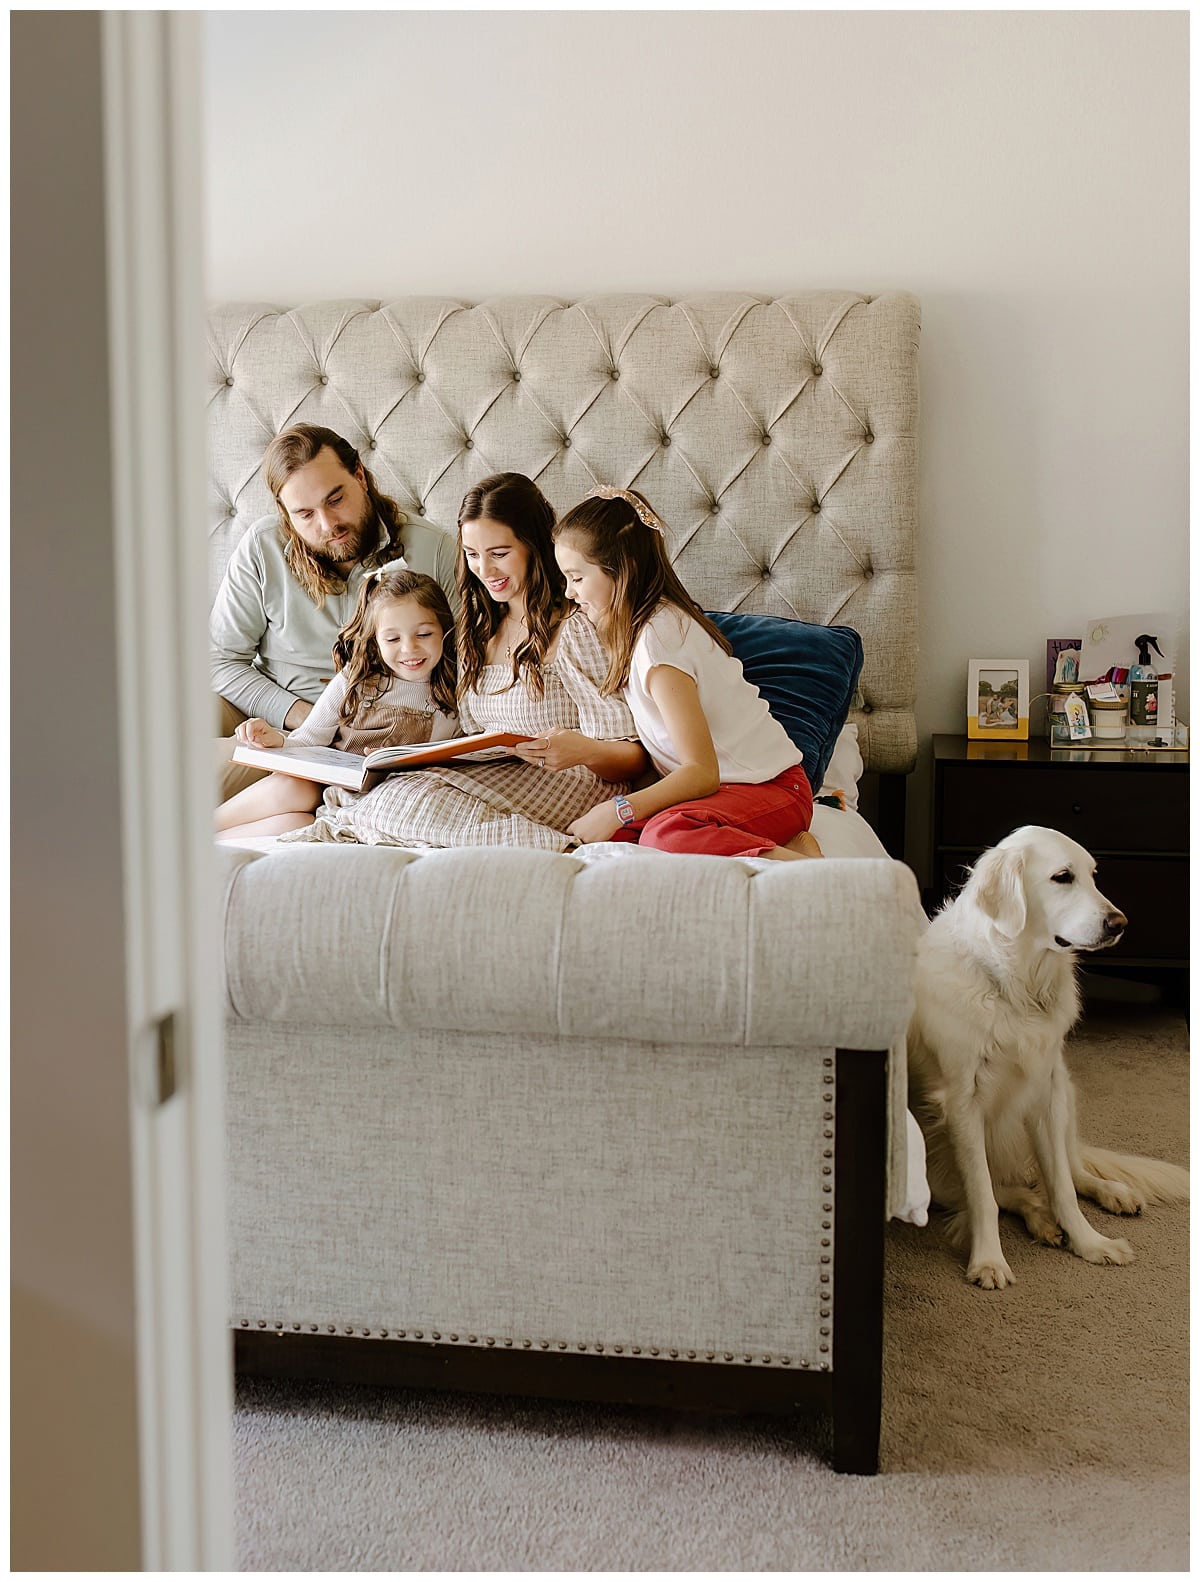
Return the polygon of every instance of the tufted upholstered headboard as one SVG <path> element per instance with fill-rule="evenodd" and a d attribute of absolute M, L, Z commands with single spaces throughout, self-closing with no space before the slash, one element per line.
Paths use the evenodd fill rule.
<path fill-rule="evenodd" d="M 568 304 L 546 296 L 505 297 L 474 304 L 432 297 L 318 303 L 290 309 L 259 303 L 220 304 L 209 313 L 209 450 L 214 592 L 234 543 L 249 524 L 273 508 L 259 468 L 267 442 L 292 421 L 324 423 L 354 442 L 382 488 L 406 509 L 453 529 L 465 490 L 491 472 L 516 469 L 534 478 L 559 512 L 574 504 L 597 482 L 638 486 L 665 519 L 674 563 L 687 589 L 706 608 L 767 613 L 856 627 L 865 645 L 859 737 L 867 769 L 903 774 L 915 765 L 916 541 L 919 304 L 911 295 L 810 291 L 773 298 L 721 291 L 676 301 L 633 293 L 599 296 Z"/>

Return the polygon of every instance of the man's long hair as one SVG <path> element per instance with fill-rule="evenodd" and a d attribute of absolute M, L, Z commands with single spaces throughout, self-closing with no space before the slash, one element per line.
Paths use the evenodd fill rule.
<path fill-rule="evenodd" d="M 458 515 L 457 581 L 461 596 L 458 630 L 459 696 L 474 687 L 484 667 L 487 644 L 504 620 L 508 607 L 493 600 L 482 582 L 467 566 L 460 532 L 464 523 L 486 518 L 507 527 L 529 552 L 523 590 L 528 637 L 515 648 L 512 657 L 512 685 L 521 680 L 535 697 L 543 696 L 544 686 L 540 668 L 550 644 L 569 608 L 565 594 L 565 581 L 554 557 L 552 535 L 555 518 L 553 507 L 533 481 L 519 473 L 503 473 L 488 477 L 465 494 Z"/>
<path fill-rule="evenodd" d="M 326 596 L 345 592 L 346 580 L 331 568 L 330 563 L 311 549 L 293 527 L 279 494 L 290 476 L 313 461 L 325 447 L 333 451 L 346 471 L 353 476 L 362 463 L 356 448 L 334 431 L 318 425 L 298 424 L 280 433 L 272 440 L 263 457 L 263 477 L 277 505 L 286 562 L 294 577 L 318 609 L 323 607 Z M 408 517 L 395 501 L 380 492 L 371 472 L 363 464 L 362 474 L 368 498 L 381 527 L 382 543 L 363 557 L 362 565 L 369 570 L 403 556 L 403 529 Z"/>

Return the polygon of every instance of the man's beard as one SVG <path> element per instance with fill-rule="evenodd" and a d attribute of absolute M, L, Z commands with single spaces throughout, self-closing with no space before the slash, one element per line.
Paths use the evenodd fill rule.
<path fill-rule="evenodd" d="M 348 524 L 349 536 L 344 543 L 321 550 L 312 550 L 316 559 L 330 572 L 344 578 L 349 567 L 362 559 L 367 539 L 375 520 L 374 509 L 369 498 L 364 503 L 362 519 L 356 524 Z"/>

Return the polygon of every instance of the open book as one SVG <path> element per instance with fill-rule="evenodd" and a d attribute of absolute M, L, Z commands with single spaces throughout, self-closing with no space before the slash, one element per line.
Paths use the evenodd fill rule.
<path fill-rule="evenodd" d="M 488 762 L 512 756 L 510 748 L 533 738 L 512 732 L 490 732 L 436 742 L 389 746 L 364 756 L 328 747 L 298 745 L 266 748 L 237 743 L 232 754 L 232 761 L 354 791 L 362 790 L 379 775 L 407 769 L 435 766 L 456 760 L 465 764 Z"/>

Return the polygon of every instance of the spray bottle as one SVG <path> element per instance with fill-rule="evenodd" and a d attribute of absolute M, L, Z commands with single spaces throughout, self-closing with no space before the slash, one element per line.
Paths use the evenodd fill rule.
<path fill-rule="evenodd" d="M 1133 741 L 1149 741 L 1159 736 L 1159 675 L 1153 666 L 1150 655 L 1151 647 L 1160 658 L 1164 657 L 1155 636 L 1143 633 L 1134 639 L 1138 652 L 1138 662 L 1129 670 L 1130 696 L 1130 721 L 1127 738 Z"/>

